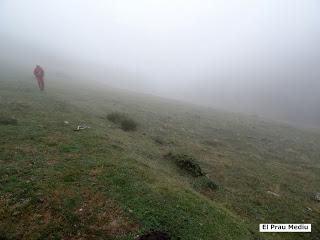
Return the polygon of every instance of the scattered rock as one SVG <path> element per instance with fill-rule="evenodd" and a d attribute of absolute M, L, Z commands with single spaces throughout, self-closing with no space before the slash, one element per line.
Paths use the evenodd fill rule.
<path fill-rule="evenodd" d="M 157 231 L 153 231 L 136 238 L 136 240 L 169 240 L 171 239 L 169 235 L 165 232 Z"/>
<path fill-rule="evenodd" d="M 74 131 L 78 131 L 91 128 L 91 127 L 85 124 L 81 123 L 82 124 L 78 125 L 76 129 L 74 129 Z"/>
<path fill-rule="evenodd" d="M 281 196 L 277 193 L 271 191 L 267 191 L 267 193 L 276 197 L 280 197 Z"/>
<path fill-rule="evenodd" d="M 309 206 L 308 208 L 307 206 L 306 211 L 312 212 L 312 210 Z"/>
<path fill-rule="evenodd" d="M 64 121 L 64 124 L 68 125 L 69 123 L 69 121 Z"/>

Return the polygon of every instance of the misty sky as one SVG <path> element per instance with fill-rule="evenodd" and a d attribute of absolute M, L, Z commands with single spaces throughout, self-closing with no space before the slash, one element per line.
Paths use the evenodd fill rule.
<path fill-rule="evenodd" d="M 0 0 L 0 35 L 43 49 L 55 55 L 79 61 L 84 61 L 115 68 L 138 74 L 143 77 L 146 88 L 165 96 L 171 96 L 200 103 L 212 104 L 212 106 L 237 110 L 257 111 L 281 115 L 282 106 L 291 112 L 298 108 L 304 113 L 313 114 L 320 121 L 319 99 L 320 83 L 320 0 L 314 0 L 183 0 L 115 0 L 111 1 L 105 0 Z M 280 108 L 276 111 L 269 106 L 279 104 Z"/>

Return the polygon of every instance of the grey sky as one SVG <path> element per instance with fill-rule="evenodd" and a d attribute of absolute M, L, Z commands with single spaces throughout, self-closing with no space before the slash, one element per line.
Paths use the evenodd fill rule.
<path fill-rule="evenodd" d="M 135 0 L 67 0 L 0 0 L 0 34 L 49 51 L 58 56 L 119 68 L 143 76 L 146 86 L 159 94 L 187 99 L 197 102 L 234 109 L 254 111 L 262 106 L 251 104 L 257 100 L 270 104 L 272 99 L 284 96 L 289 105 L 303 98 L 307 92 L 314 94 L 319 93 L 320 85 L 320 47 L 320 2 L 316 0 L 198 0 Z M 305 103 L 319 103 L 319 98 L 312 99 Z"/>

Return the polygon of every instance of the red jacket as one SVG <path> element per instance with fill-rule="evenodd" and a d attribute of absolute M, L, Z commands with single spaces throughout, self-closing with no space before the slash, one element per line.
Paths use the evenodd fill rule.
<path fill-rule="evenodd" d="M 33 72 L 36 77 L 39 78 L 43 78 L 44 76 L 44 70 L 39 66 L 37 66 L 34 70 L 34 72 Z"/>

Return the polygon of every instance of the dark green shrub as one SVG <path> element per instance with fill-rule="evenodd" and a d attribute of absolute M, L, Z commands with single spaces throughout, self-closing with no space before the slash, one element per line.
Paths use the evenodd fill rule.
<path fill-rule="evenodd" d="M 116 112 L 114 112 L 109 114 L 108 113 L 107 118 L 108 120 L 116 124 L 120 125 L 121 129 L 125 131 L 135 131 L 137 128 L 137 123 L 132 119 L 126 115 L 127 114 Z"/>
<path fill-rule="evenodd" d="M 135 131 L 137 127 L 137 125 L 135 121 L 131 119 L 125 119 L 121 121 L 121 129 L 123 129 L 125 131 Z"/>
<path fill-rule="evenodd" d="M 207 177 L 207 181 L 205 181 L 205 185 L 204 186 L 210 189 L 215 190 L 219 188 L 219 185 L 215 182 L 208 178 Z"/>
<path fill-rule="evenodd" d="M 109 114 L 108 113 L 107 118 L 108 120 L 116 124 L 120 124 L 125 118 L 126 120 L 126 115 L 122 113 L 117 112 L 113 112 Z"/>
<path fill-rule="evenodd" d="M 169 154 L 165 155 L 166 158 L 174 161 L 177 166 L 181 169 L 187 172 L 194 177 L 196 177 L 203 176 L 204 174 L 202 171 L 201 167 L 199 165 L 193 157 L 186 154 L 174 154 L 170 152 Z"/>

